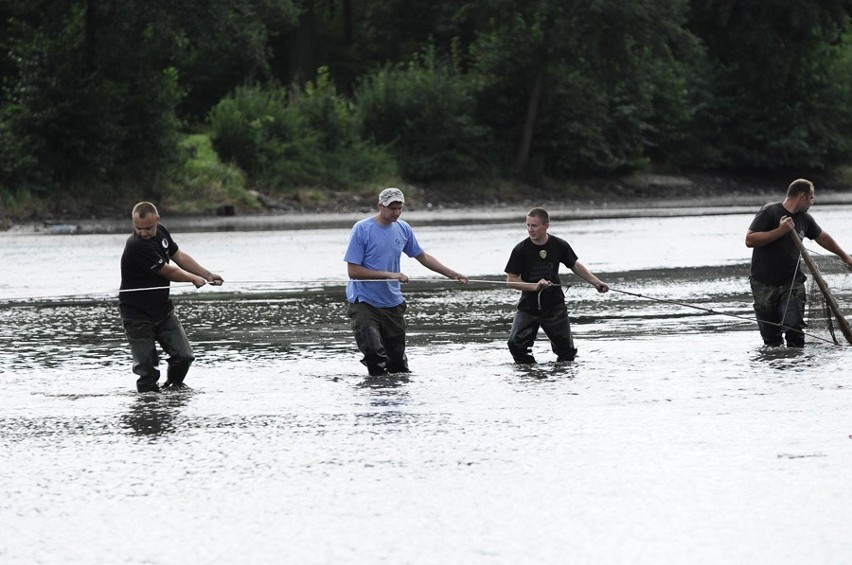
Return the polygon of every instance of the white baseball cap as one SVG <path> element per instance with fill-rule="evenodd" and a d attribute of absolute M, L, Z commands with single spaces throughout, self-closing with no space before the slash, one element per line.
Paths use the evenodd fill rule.
<path fill-rule="evenodd" d="M 378 198 L 379 205 L 387 206 L 394 202 L 404 203 L 405 199 L 403 194 L 401 190 L 397 188 L 390 187 L 382 190 Z"/>

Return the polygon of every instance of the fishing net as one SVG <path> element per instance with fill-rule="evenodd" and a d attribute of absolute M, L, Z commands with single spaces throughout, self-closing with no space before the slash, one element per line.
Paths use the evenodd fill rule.
<path fill-rule="evenodd" d="M 847 341 L 841 330 L 840 322 L 830 306 L 828 300 L 816 281 L 816 276 L 809 272 L 808 268 L 803 262 L 801 267 L 808 276 L 806 287 L 807 291 L 806 332 L 816 338 L 829 341 L 837 344 L 846 345 Z M 848 323 L 852 314 L 852 294 L 846 281 L 849 273 L 844 264 L 836 256 L 829 254 L 822 254 L 809 249 L 809 254 L 826 284 L 842 315 Z"/>

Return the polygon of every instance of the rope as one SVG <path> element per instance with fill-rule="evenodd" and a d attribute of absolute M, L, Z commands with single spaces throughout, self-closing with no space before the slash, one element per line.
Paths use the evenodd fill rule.
<path fill-rule="evenodd" d="M 663 299 L 610 287 L 610 291 L 614 292 L 646 299 L 657 302 L 680 306 L 700 310 L 712 314 L 730 317 L 752 322 L 762 323 L 779 327 L 783 327 L 782 323 L 771 322 L 745 316 L 718 311 L 713 309 L 676 301 Z M 787 328 L 788 331 L 792 330 L 808 337 L 834 345 L 838 345 L 830 340 L 811 334 L 802 330 L 793 328 Z"/>
<path fill-rule="evenodd" d="M 175 283 L 174 287 L 170 285 L 154 287 L 137 288 L 127 289 L 120 289 L 111 292 L 124 293 L 129 293 L 138 292 L 160 290 L 164 290 L 184 286 L 195 286 L 191 283 L 183 283 L 185 284 Z"/>
<path fill-rule="evenodd" d="M 802 258 L 801 251 L 796 262 L 796 267 L 794 271 L 788 294 L 786 301 L 784 310 L 784 314 L 782 317 L 781 324 L 785 322 L 786 314 L 789 310 L 789 306 L 793 293 L 793 289 L 796 282 L 796 276 L 798 273 Z"/>
<path fill-rule="evenodd" d="M 779 327 L 783 327 L 783 323 L 770 322 L 751 317 L 744 316 L 720 311 L 687 303 L 663 299 L 610 287 L 609 290 L 613 292 L 637 297 L 657 302 L 680 306 L 700 310 L 712 314 L 730 317 L 753 323 L 762 323 Z M 801 329 L 787 328 L 789 330 L 797 332 L 813 339 L 834 345 L 838 345 L 837 344 L 820 336 L 808 333 Z M 469 279 L 469 282 L 492 284 L 507 285 L 507 281 L 499 281 L 479 279 Z M 569 288 L 573 285 L 570 284 L 553 284 L 550 286 Z M 538 291 L 538 301 L 539 311 L 541 308 L 541 292 L 545 289 L 543 288 Z M 447 279 L 425 279 L 436 282 L 447 282 Z M 385 281 L 388 279 L 372 279 L 371 280 Z M 535 283 L 522 283 L 525 284 L 537 284 Z"/>
<path fill-rule="evenodd" d="M 744 321 L 762 323 L 779 327 L 783 327 L 782 323 L 771 322 L 749 317 L 716 310 L 688 303 L 660 298 L 616 288 L 608 287 L 611 292 L 632 296 L 652 301 L 703 311 L 707 313 L 739 319 Z M 175 283 L 175 285 L 134 289 L 124 289 L 53 296 L 19 298 L 1 302 L 10 302 L 34 300 L 40 298 L 51 298 L 56 299 L 80 296 L 95 296 L 103 294 L 109 294 L 129 292 L 137 292 L 153 290 L 161 290 L 179 287 L 195 286 L 191 283 Z M 343 281 L 320 281 L 290 280 L 278 279 L 280 280 L 225 281 L 230 284 L 274 284 L 287 283 L 302 284 L 314 282 L 326 282 L 334 285 L 351 282 L 393 282 L 397 279 L 351 279 Z M 509 284 L 504 280 L 468 279 L 468 282 L 505 286 Z M 798 329 L 786 328 L 795 331 L 813 339 L 836 345 L 831 341 Z M 428 279 L 418 279 L 418 282 L 441 283 L 456 282 L 452 279 L 446 279 L 430 278 Z M 555 287 L 571 288 L 572 284 L 551 284 Z M 540 289 L 538 292 L 539 310 L 540 306 L 541 292 L 545 289 Z M 521 284 L 537 284 L 535 283 L 525 283 Z"/>

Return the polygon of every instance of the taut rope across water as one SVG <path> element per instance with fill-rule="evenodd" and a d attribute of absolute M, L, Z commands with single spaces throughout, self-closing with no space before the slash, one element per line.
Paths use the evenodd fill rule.
<path fill-rule="evenodd" d="M 152 291 L 194 286 L 190 283 L 175 283 L 171 285 L 134 289 L 120 289 L 51 296 L 29 297 L 14 298 L 9 300 L 0 300 L 0 304 L 26 303 L 35 300 L 46 300 L 79 297 L 93 297 L 108 294 L 113 295 L 119 293 Z M 761 322 L 781 327 L 781 323 L 767 322 L 751 317 L 735 314 L 684 302 L 660 298 L 640 293 L 614 288 L 610 286 L 609 290 L 616 293 L 632 296 L 655 302 L 669 304 L 702 311 L 711 314 L 733 318 L 754 323 Z M 248 280 L 224 281 L 229 285 L 278 284 L 284 283 L 305 285 L 318 283 L 331 286 L 341 285 L 350 282 L 379 282 L 384 283 L 396 281 L 396 279 L 350 279 L 341 281 L 327 280 L 320 281 L 279 279 L 277 280 Z M 476 279 L 468 279 L 469 283 L 500 285 L 508 288 L 508 283 L 504 280 Z M 416 282 L 431 283 L 457 283 L 452 279 L 445 279 L 429 278 L 427 279 L 417 279 Z M 804 331 L 799 330 L 802 334 L 814 339 L 835 345 L 832 341 Z M 572 284 L 553 284 L 558 287 L 571 288 Z"/>

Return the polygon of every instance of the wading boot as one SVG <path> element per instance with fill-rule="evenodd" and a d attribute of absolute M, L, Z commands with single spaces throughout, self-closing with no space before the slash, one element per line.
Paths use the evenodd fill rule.
<path fill-rule="evenodd" d="M 139 393 L 152 392 L 160 392 L 160 388 L 156 381 L 145 380 L 147 381 L 137 380 L 137 390 Z"/>
<path fill-rule="evenodd" d="M 192 390 L 182 381 L 175 381 L 167 380 L 164 384 L 161 389 L 164 392 L 185 391 Z"/>

